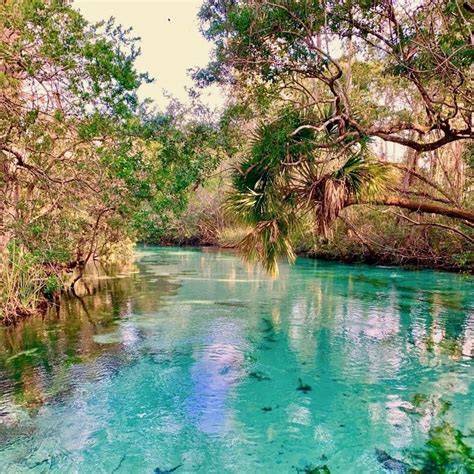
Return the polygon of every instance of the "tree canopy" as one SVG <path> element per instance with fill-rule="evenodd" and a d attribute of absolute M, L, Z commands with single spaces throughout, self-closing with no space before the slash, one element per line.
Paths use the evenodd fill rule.
<path fill-rule="evenodd" d="M 293 224 L 302 223 L 302 215 L 314 214 L 318 229 L 326 235 L 344 208 L 357 204 L 396 206 L 406 210 L 455 218 L 460 226 L 472 226 L 474 222 L 469 186 L 455 196 L 430 177 L 445 151 L 460 143 L 465 157 L 469 155 L 468 140 L 472 140 L 472 11 L 461 2 L 441 0 L 417 2 L 392 1 L 374 2 L 299 0 L 252 1 L 208 0 L 201 9 L 200 16 L 203 34 L 215 44 L 214 59 L 206 69 L 195 71 L 194 76 L 200 85 L 218 82 L 231 86 L 239 101 L 253 111 L 256 136 L 234 174 L 234 193 L 227 205 L 253 229 L 242 243 L 247 253 L 259 257 L 271 270 L 275 270 L 276 256 L 283 254 L 292 259 L 291 239 Z M 405 166 L 396 156 L 408 153 L 415 155 L 415 165 Z M 397 144 L 390 160 L 383 151 L 384 143 Z M 408 187 L 403 175 L 417 182 Z"/>
<path fill-rule="evenodd" d="M 9 247 L 20 248 L 43 266 L 47 274 L 55 274 L 57 268 L 81 267 L 90 259 L 105 256 L 120 242 L 144 238 L 185 207 L 189 191 L 202 177 L 213 169 L 218 159 L 219 137 L 215 124 L 203 116 L 190 120 L 178 108 L 165 112 L 156 112 L 148 101 L 140 101 L 137 92 L 140 85 L 152 79 L 136 70 L 135 61 L 140 53 L 138 39 L 111 20 L 92 25 L 66 2 L 33 1 L 6 2 L 0 9 L 2 43 L 0 79 L 0 166 L 2 189 L 0 200 L 0 253 L 7 272 Z"/>
<path fill-rule="evenodd" d="M 189 220 L 205 233 L 215 234 L 218 225 L 223 234 L 226 219 L 246 234 L 237 240 L 246 257 L 261 261 L 269 271 L 276 274 L 278 257 L 295 260 L 295 241 L 308 229 L 322 242 L 332 240 L 337 233 L 356 238 L 370 255 L 391 252 L 390 240 L 396 240 L 400 259 L 423 259 L 438 265 L 442 251 L 454 254 L 461 264 L 472 259 L 474 238 L 472 132 L 472 9 L 467 2 L 448 0 L 357 2 L 350 0 L 205 0 L 199 14 L 202 32 L 214 45 L 214 57 L 206 68 L 192 71 L 199 88 L 216 82 L 227 90 L 227 108 L 219 119 L 200 104 L 196 94 L 188 107 L 173 100 L 166 111 L 154 110 L 151 100 L 141 100 L 137 90 L 152 79 L 134 66 L 140 51 L 138 38 L 112 20 L 91 24 L 66 1 L 5 1 L 0 8 L 1 39 L 0 92 L 0 246 L 2 283 L 1 318 L 9 319 L 35 305 L 35 296 L 18 303 L 18 295 L 53 293 L 65 283 L 64 273 L 75 272 L 72 287 L 89 261 L 123 253 L 125 247 L 135 241 L 159 241 L 170 228 L 183 228 Z M 382 244 L 360 230 L 370 221 L 385 238 Z M 232 188 L 224 202 L 225 219 L 218 206 L 229 182 Z M 447 232 L 453 239 L 445 243 L 441 232 Z M 406 256 L 409 246 L 419 249 Z M 396 235 L 397 228 L 410 230 Z"/>

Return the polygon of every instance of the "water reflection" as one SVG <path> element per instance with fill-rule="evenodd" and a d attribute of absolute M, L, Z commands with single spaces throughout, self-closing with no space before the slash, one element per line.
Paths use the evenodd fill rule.
<path fill-rule="evenodd" d="M 84 278 L 76 285 L 76 295 L 68 294 L 62 296 L 59 306 L 51 308 L 44 317 L 33 318 L 20 322 L 17 326 L 0 329 L 0 399 L 5 403 L 18 403 L 31 407 L 36 407 L 70 390 L 68 373 L 77 363 L 91 363 L 104 353 L 115 353 L 129 349 L 141 340 L 140 332 L 130 324 L 118 325 L 120 320 L 134 314 L 141 314 L 158 309 L 164 297 L 175 294 L 180 284 L 159 274 L 151 283 L 142 273 L 144 264 L 139 262 L 119 266 L 102 266 L 96 263 L 89 265 Z"/>
<path fill-rule="evenodd" d="M 45 318 L 28 320 L 17 327 L 0 330 L 0 461 L 12 471 L 27 469 L 66 472 L 80 468 L 84 471 L 150 472 L 180 465 L 183 472 L 295 472 L 309 465 L 327 464 L 333 472 L 381 472 L 379 460 L 389 454 L 417 465 L 411 449 L 421 448 L 442 422 L 467 434 L 474 429 L 473 415 L 468 414 L 472 403 L 474 311 L 472 280 L 455 275 L 430 272 L 412 272 L 302 260 L 294 267 L 283 266 L 279 280 L 271 280 L 260 268 L 246 264 L 228 252 L 142 248 L 133 264 L 118 268 L 93 268 L 77 289 L 78 297 L 64 296 L 59 310 L 52 310 Z"/>
<path fill-rule="evenodd" d="M 207 434 L 220 433 L 230 430 L 233 416 L 232 411 L 229 407 L 229 398 L 233 387 L 237 385 L 242 375 L 242 369 L 243 355 L 240 349 L 227 342 L 218 342 L 221 338 L 217 336 L 215 341 L 209 343 L 201 354 L 196 354 L 197 360 L 191 370 L 191 374 L 193 386 L 191 395 L 187 402 L 188 412 L 191 418 L 195 419 L 199 430 Z"/>

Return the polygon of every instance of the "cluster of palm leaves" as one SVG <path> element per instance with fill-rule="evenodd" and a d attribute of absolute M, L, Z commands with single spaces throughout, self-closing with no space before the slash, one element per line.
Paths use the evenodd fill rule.
<path fill-rule="evenodd" d="M 321 116 L 321 110 L 285 108 L 276 120 L 261 124 L 257 127 L 245 157 L 233 173 L 233 190 L 226 202 L 226 209 L 233 218 L 250 229 L 247 235 L 240 243 L 241 252 L 248 260 L 259 260 L 271 274 L 278 274 L 277 259 L 283 257 L 292 262 L 296 258 L 291 239 L 306 221 L 311 219 L 316 229 L 324 236 L 330 235 L 334 222 L 344 208 L 361 200 L 369 200 L 383 191 L 387 168 L 373 158 L 369 141 L 358 137 L 357 142 L 349 132 L 346 140 L 339 140 L 340 133 L 335 122 L 325 126 L 313 125 L 327 123 L 332 111 L 327 108 Z"/>

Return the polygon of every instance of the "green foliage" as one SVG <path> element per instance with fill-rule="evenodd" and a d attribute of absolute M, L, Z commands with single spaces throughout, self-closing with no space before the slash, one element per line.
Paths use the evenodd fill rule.
<path fill-rule="evenodd" d="M 260 1 L 209 0 L 204 3 L 199 14 L 203 34 L 214 43 L 214 58 L 207 69 L 194 71 L 198 86 L 218 82 L 232 87 L 231 103 L 252 113 L 240 115 L 241 127 L 254 132 L 240 135 L 246 145 L 232 178 L 233 191 L 224 205 L 232 221 L 252 229 L 240 245 L 246 257 L 255 257 L 274 273 L 278 256 L 294 259 L 293 243 L 309 222 L 318 228 L 321 240 L 312 235 L 307 241 L 328 249 L 327 255 L 353 255 L 356 259 L 375 258 L 397 261 L 440 262 L 447 243 L 441 242 L 439 228 L 450 229 L 444 221 L 433 231 L 430 217 L 425 227 L 410 216 L 401 216 L 419 228 L 419 232 L 371 212 L 371 217 L 388 223 L 387 229 L 379 229 L 386 245 L 390 234 L 397 243 L 396 257 L 389 256 L 391 244 L 386 251 L 374 246 L 351 225 L 341 226 L 342 237 L 329 249 L 326 238 L 333 238 L 335 221 L 346 208 L 354 204 L 403 204 L 397 195 L 412 201 L 404 207 L 412 210 L 419 204 L 441 203 L 460 207 L 473 205 L 465 198 L 470 186 L 461 165 L 456 169 L 458 189 L 448 196 L 436 181 L 444 181 L 454 188 L 453 180 L 440 162 L 453 152 L 443 140 L 459 141 L 471 136 L 469 75 L 472 62 L 470 11 L 457 2 L 429 2 L 402 6 L 396 1 L 385 2 L 332 0 L 322 3 L 316 0 Z M 389 173 L 385 160 L 375 157 L 380 140 L 406 145 L 417 153 L 414 172 L 419 172 L 417 178 Z M 457 253 L 459 266 L 469 262 L 470 253 L 455 235 L 456 249 L 446 251 L 451 255 Z M 419 258 L 404 255 L 412 247 L 423 250 Z M 428 155 L 441 148 L 443 157 Z M 456 228 L 451 231 L 461 237 L 464 231 Z M 469 229 L 464 238 L 472 243 Z M 440 180 L 439 172 L 442 167 L 445 179 Z"/>
<path fill-rule="evenodd" d="M 451 472 L 460 473 L 472 472 L 474 468 L 474 460 L 472 449 L 465 443 L 463 434 L 448 421 L 451 402 L 436 396 L 427 396 L 421 393 L 416 393 L 412 400 L 413 409 L 407 409 L 406 412 L 411 415 L 424 416 L 429 415 L 430 419 L 435 420 L 430 428 L 424 448 L 409 450 L 409 454 L 416 466 L 409 471 L 426 474 Z"/>
<path fill-rule="evenodd" d="M 233 220 L 252 229 L 239 245 L 246 258 L 259 260 L 272 274 L 277 274 L 277 258 L 284 257 L 291 262 L 295 257 L 292 241 L 305 223 L 304 216 L 311 211 L 316 218 L 323 234 L 327 234 L 332 223 L 350 200 L 361 198 L 372 199 L 383 190 L 387 173 L 386 168 L 372 158 L 366 142 L 359 143 L 359 149 L 351 148 L 342 143 L 339 149 L 328 151 L 325 146 L 333 134 L 333 124 L 318 129 L 310 124 L 320 111 L 309 108 L 299 111 L 291 107 L 285 107 L 277 118 L 267 123 L 261 123 L 256 130 L 247 153 L 233 174 L 233 192 L 228 197 L 225 208 Z M 330 113 L 327 109 L 322 112 Z"/>
<path fill-rule="evenodd" d="M 148 101 L 139 101 L 137 93 L 139 86 L 150 81 L 148 75 L 136 71 L 135 60 L 141 54 L 136 38 L 112 20 L 91 25 L 66 2 L 25 1 L 6 3 L 0 7 L 0 24 L 10 35 L 0 51 L 0 57 L 3 63 L 0 117 L 0 127 L 3 132 L 0 153 L 3 189 L 0 198 L 2 217 L 0 224 L 0 254 L 4 257 L 7 240 L 14 239 L 27 255 L 34 256 L 39 273 L 48 268 L 58 274 L 71 267 L 81 267 L 91 258 L 105 258 L 112 248 L 108 243 L 148 237 L 185 209 L 191 191 L 219 162 L 223 143 L 219 127 L 202 112 L 192 117 L 176 103 L 164 114 L 151 109 Z M 45 274 L 41 288 L 49 294 L 56 291 L 58 283 Z"/>
<path fill-rule="evenodd" d="M 385 186 L 386 170 L 386 166 L 372 159 L 368 159 L 360 153 L 349 157 L 345 163 L 332 174 L 331 178 L 336 181 L 343 183 L 346 190 L 352 195 L 358 197 L 375 197 L 381 193 Z"/>
<path fill-rule="evenodd" d="M 282 3 L 264 2 L 260 5 L 249 2 L 230 2 L 224 0 L 215 2 L 205 2 L 199 13 L 204 35 L 215 42 L 217 62 L 212 63 L 212 74 L 207 74 L 210 80 L 223 80 L 232 70 L 228 67 L 232 57 L 245 56 L 249 63 L 231 64 L 243 72 L 259 75 L 264 81 L 273 82 L 291 72 L 291 62 L 297 61 L 307 64 L 307 68 L 324 68 L 328 65 L 319 62 L 317 57 L 305 46 L 305 22 L 310 15 L 316 29 L 324 23 L 320 2 L 312 0 L 302 1 L 293 0 Z M 278 67 L 272 66 L 270 59 L 278 60 Z M 202 79 L 207 75 L 201 73 Z"/>
<path fill-rule="evenodd" d="M 427 440 L 423 449 L 413 451 L 412 456 L 416 463 L 417 467 L 413 472 L 440 474 L 447 472 L 465 473 L 472 472 L 474 468 L 474 458 L 472 450 L 464 441 L 464 436 L 459 430 L 454 428 L 448 421 L 443 421 L 430 428 Z M 446 405 L 446 401 L 440 400 L 442 402 L 439 414 L 441 418 L 446 414 L 449 408 L 450 404 Z M 424 400 L 422 404 L 418 406 L 418 411 L 428 402 Z"/>
<path fill-rule="evenodd" d="M 413 398 L 412 402 L 415 407 L 419 408 L 425 403 L 428 401 L 428 397 L 426 394 L 420 393 L 416 393 L 413 397 Z"/>
<path fill-rule="evenodd" d="M 61 290 L 62 286 L 62 284 L 58 276 L 56 275 L 49 275 L 44 284 L 43 292 L 46 297 L 50 297 L 54 295 L 56 293 Z"/>
<path fill-rule="evenodd" d="M 474 458 L 471 448 L 464 443 L 463 437 L 461 432 L 445 421 L 444 423 L 431 429 L 429 434 L 429 438 L 426 444 L 426 448 L 423 454 L 423 462 L 421 472 L 426 473 L 461 472 L 472 472 L 474 469 Z"/>
<path fill-rule="evenodd" d="M 0 262 L 0 322 L 6 324 L 14 321 L 16 317 L 23 317 L 28 315 L 35 311 L 41 299 L 45 278 L 47 278 L 45 272 L 38 264 L 37 258 L 23 249 L 17 242 L 11 240 L 8 250 L 8 258 L 3 258 Z"/>

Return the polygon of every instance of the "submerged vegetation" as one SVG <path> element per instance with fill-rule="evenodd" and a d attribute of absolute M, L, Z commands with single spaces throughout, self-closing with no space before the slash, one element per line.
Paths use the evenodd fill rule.
<path fill-rule="evenodd" d="M 71 466 L 107 465 L 107 472 L 116 468 L 125 455 L 121 469 L 127 471 L 162 469 L 166 470 L 183 463 L 182 472 L 216 470 L 231 458 L 232 466 L 265 465 L 277 472 L 345 472 L 354 468 L 361 472 L 405 472 L 438 473 L 471 473 L 473 441 L 469 408 L 473 347 L 469 309 L 472 305 L 469 279 L 463 276 L 311 261 L 303 258 L 296 267 L 283 267 L 277 282 L 256 266 L 246 266 L 229 252 L 140 247 L 138 260 L 125 266 L 90 262 L 84 277 L 75 284 L 76 296 L 61 294 L 61 305 L 49 309 L 44 318 L 32 318 L 0 331 L 0 439 L 4 445 L 2 463 L 14 471 L 43 461 L 72 438 L 73 446 L 51 462 L 52 470 L 69 471 Z M 212 455 L 196 459 L 181 454 L 183 447 L 212 449 Z M 88 430 L 86 443 L 78 445 L 75 437 L 80 428 Z M 128 448 L 111 449 L 111 442 L 125 437 Z M 227 442 L 230 435 L 238 445 L 238 450 Z M 176 434 L 176 420 L 183 420 Z M 55 436 L 44 436 L 54 428 Z"/>
<path fill-rule="evenodd" d="M 167 110 L 155 110 L 152 100 L 139 98 L 139 88 L 153 80 L 134 65 L 140 54 L 139 40 L 112 19 L 92 24 L 68 0 L 4 0 L 0 7 L 0 316 L 0 342 L 0 433 L 2 462 L 21 470 L 43 467 L 62 472 L 91 466 L 112 472 L 149 468 L 156 473 L 226 470 L 259 466 L 264 470 L 272 463 L 302 473 L 328 473 L 350 463 L 374 471 L 432 474 L 474 472 L 473 433 L 462 414 L 471 398 L 469 380 L 474 348 L 469 275 L 442 275 L 304 261 L 294 269 L 286 265 L 277 281 L 280 259 L 293 263 L 298 254 L 341 260 L 474 272 L 474 164 L 472 87 L 474 6 L 461 0 L 380 1 L 322 0 L 203 0 L 199 15 L 201 31 L 214 47 L 208 67 L 192 71 L 196 87 L 186 105 L 171 99 Z M 245 260 L 259 263 L 263 269 L 222 253 L 134 248 L 137 243 L 212 245 L 238 249 Z M 200 102 L 199 88 L 218 84 L 227 98 L 224 110 L 212 111 Z M 44 317 L 21 320 L 36 313 Z"/>
<path fill-rule="evenodd" d="M 465 436 L 448 421 L 449 411 L 451 405 L 452 404 L 440 398 L 430 398 L 423 394 L 415 394 L 413 399 L 414 411 L 410 414 L 420 416 L 428 414 L 439 417 L 437 422 L 430 428 L 424 449 L 409 453 L 410 456 L 417 468 L 412 468 L 407 472 L 432 473 L 457 472 L 471 472 L 474 468 L 474 455 L 472 450 L 464 441 Z"/>

